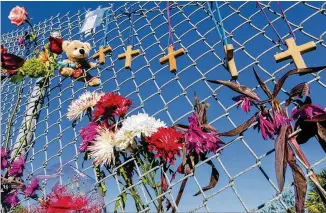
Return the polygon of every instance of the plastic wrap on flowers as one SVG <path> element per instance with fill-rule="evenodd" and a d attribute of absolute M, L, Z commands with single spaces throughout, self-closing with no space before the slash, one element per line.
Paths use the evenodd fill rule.
<path fill-rule="evenodd" d="M 29 209 L 29 213 L 98 213 L 102 212 L 104 204 L 104 200 L 94 187 L 96 182 L 96 181 L 86 174 L 77 169 L 71 165 L 66 165 L 61 168 L 55 169 L 56 165 L 50 168 L 46 175 L 42 174 L 36 176 L 40 183 L 46 184 L 46 188 L 47 194 L 43 199 L 39 199 L 39 203 L 34 203 Z"/>

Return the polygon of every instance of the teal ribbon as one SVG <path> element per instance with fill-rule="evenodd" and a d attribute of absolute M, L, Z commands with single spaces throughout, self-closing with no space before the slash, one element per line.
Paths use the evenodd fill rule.
<path fill-rule="evenodd" d="M 209 12 L 211 15 L 215 25 L 215 27 L 217 30 L 220 37 L 223 42 L 224 45 L 227 45 L 228 43 L 225 31 L 222 20 L 221 15 L 218 4 L 216 1 L 214 2 L 216 7 L 216 11 L 218 15 L 218 20 L 220 21 L 217 21 L 212 10 L 211 6 L 209 1 L 207 1 L 208 8 Z"/>
<path fill-rule="evenodd" d="M 69 63 L 62 61 L 61 61 L 57 62 L 57 63 L 60 68 L 65 67 L 76 68 L 76 64 L 74 63 Z"/>

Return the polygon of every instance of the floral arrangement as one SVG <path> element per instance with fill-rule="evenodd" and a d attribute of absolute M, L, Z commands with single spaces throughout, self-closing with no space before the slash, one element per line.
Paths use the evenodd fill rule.
<path fill-rule="evenodd" d="M 149 177 L 143 177 L 145 182 L 154 189 L 157 197 L 168 190 L 169 181 L 173 180 L 177 173 L 188 175 L 195 170 L 195 165 L 200 161 L 206 159 L 206 155 L 211 152 L 216 154 L 223 144 L 215 128 L 207 123 L 206 111 L 210 105 L 200 102 L 195 95 L 195 111 L 189 118 L 189 126 L 183 125 L 177 125 L 173 127 L 169 127 L 163 122 L 145 113 L 139 113 L 135 115 L 125 116 L 132 104 L 132 101 L 115 93 L 109 93 L 89 92 L 87 91 L 77 99 L 72 101 L 68 109 L 67 118 L 75 123 L 84 117 L 88 117 L 89 121 L 88 125 L 81 128 L 80 135 L 82 142 L 79 148 L 80 152 L 85 153 L 85 159 L 93 159 L 93 163 L 97 168 L 99 180 L 103 178 L 104 172 L 101 170 L 102 166 L 111 173 L 113 168 L 117 169 L 118 175 L 122 177 L 125 181 L 124 185 L 130 192 L 135 201 L 137 211 L 141 211 L 144 206 L 136 189 L 132 185 L 132 177 L 134 173 L 137 173 L 137 169 L 131 159 L 135 159 L 144 173 L 155 170 L 159 165 L 163 165 L 162 170 L 158 170 L 154 173 L 161 171 L 160 177 L 160 183 L 156 183 L 155 174 L 150 173 Z M 218 173 L 212 162 L 208 161 L 207 163 L 212 166 L 212 176 L 210 184 L 202 190 L 206 191 L 214 187 L 218 180 Z M 165 199 L 167 204 L 166 209 L 174 208 L 165 196 L 159 200 L 158 211 L 164 210 L 162 203 Z M 173 172 L 172 168 L 178 157 L 180 157 L 183 152 L 183 161 Z M 105 185 L 103 182 L 101 188 L 103 194 L 106 190 Z M 178 197 L 177 205 L 181 198 L 182 192 L 180 192 Z M 127 195 L 123 191 L 122 198 L 126 199 Z M 157 185 L 162 186 L 157 190 Z M 116 208 L 120 207 L 117 202 Z M 172 177 L 167 177 L 168 173 Z"/>
<path fill-rule="evenodd" d="M 301 168 L 296 162 L 295 154 L 309 169 L 310 165 L 299 145 L 305 143 L 312 137 L 316 137 L 324 151 L 326 152 L 326 111 L 321 107 L 311 103 L 309 84 L 304 82 L 297 85 L 290 90 L 289 97 L 285 103 L 285 107 L 282 107 L 277 97 L 282 87 L 290 75 L 305 75 L 323 70 L 326 67 L 315 67 L 313 68 L 297 69 L 289 71 L 277 81 L 272 92 L 265 83 L 260 78 L 254 69 L 255 76 L 260 86 L 268 98 L 264 100 L 248 87 L 231 82 L 216 80 L 208 80 L 209 82 L 226 86 L 241 95 L 233 98 L 246 114 L 250 111 L 251 106 L 255 106 L 257 111 L 251 118 L 241 125 L 234 129 L 224 133 L 220 133 L 221 136 L 235 136 L 241 134 L 248 129 L 252 125 L 260 131 L 264 140 L 273 139 L 276 137 L 275 142 L 275 167 L 277 180 L 280 193 L 283 190 L 287 165 L 291 168 L 294 181 L 296 204 L 296 212 L 304 212 L 304 204 L 307 188 L 307 181 Z M 318 179 L 313 171 L 312 179 L 324 201 L 326 201 L 326 195 L 320 184 Z M 294 104 L 295 106 L 292 111 L 290 117 L 288 111 L 289 104 Z M 266 105 L 269 104 L 270 108 Z"/>
<path fill-rule="evenodd" d="M 1 77 L 8 77 L 14 83 L 22 81 L 26 75 L 27 76 L 32 78 L 47 77 L 54 75 L 54 70 L 58 68 L 59 66 L 56 61 L 57 55 L 62 53 L 62 46 L 63 40 L 61 37 L 59 32 L 52 32 L 49 38 L 49 43 L 44 46 L 41 51 L 38 50 L 36 41 L 37 39 L 33 27 L 29 21 L 27 13 L 24 7 L 15 6 L 11 11 L 8 17 L 14 25 L 20 26 L 25 23 L 29 24 L 32 30 L 32 34 L 30 34 L 26 31 L 22 37 L 17 38 L 18 45 L 23 46 L 25 45 L 27 40 L 35 42 L 34 48 L 34 52 L 32 57 L 26 60 L 20 57 L 10 53 L 8 53 L 6 48 L 1 44 L 1 73 L 5 75 Z"/>
<path fill-rule="evenodd" d="M 9 157 L 9 153 L 3 148 L 1 148 L 1 170 L 4 171 L 4 176 L 1 175 L 1 190 L 1 202 L 4 209 L 8 211 L 10 209 L 17 213 L 19 212 L 34 213 L 67 213 L 71 212 L 98 213 L 102 212 L 104 201 L 102 197 L 95 191 L 90 190 L 90 185 L 94 184 L 96 180 L 91 180 L 87 175 L 70 165 L 66 165 L 60 168 L 60 172 L 56 172 L 50 175 L 35 175 L 29 183 L 22 178 L 25 167 L 25 161 L 24 157 L 20 156 L 14 161 L 10 162 Z M 56 178 L 61 177 L 68 178 L 69 182 L 67 185 L 55 184 L 46 196 L 41 191 L 41 185 L 45 183 L 51 184 L 50 180 L 57 182 Z M 26 206 L 20 201 L 28 199 L 31 201 L 31 205 Z M 87 182 L 94 181 L 91 183 Z"/>

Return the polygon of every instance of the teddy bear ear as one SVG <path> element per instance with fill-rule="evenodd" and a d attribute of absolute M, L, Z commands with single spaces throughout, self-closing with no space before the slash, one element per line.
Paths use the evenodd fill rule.
<path fill-rule="evenodd" d="M 90 43 L 86 42 L 83 44 L 90 50 L 91 50 L 91 46 Z"/>
<path fill-rule="evenodd" d="M 69 41 L 63 41 L 62 46 L 63 49 L 66 53 L 67 48 L 71 42 Z"/>

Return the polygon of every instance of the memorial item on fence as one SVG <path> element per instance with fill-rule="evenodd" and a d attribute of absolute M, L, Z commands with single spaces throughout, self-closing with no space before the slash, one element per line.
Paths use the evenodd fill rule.
<path fill-rule="evenodd" d="M 2 44 L 1 46 L 1 74 L 3 74 L 10 78 L 14 78 L 14 77 L 17 73 L 17 69 L 18 69 L 24 65 L 25 60 L 22 58 L 13 54 L 7 52 L 7 50 Z"/>
<path fill-rule="evenodd" d="M 294 38 L 290 38 L 285 41 L 286 45 L 288 48 L 289 49 L 285 51 L 274 55 L 276 62 L 281 62 L 290 59 L 291 57 L 297 69 L 301 69 L 306 68 L 306 65 L 302 57 L 302 54 L 312 51 L 316 49 L 316 44 L 312 41 L 299 46 L 296 45 Z"/>
<path fill-rule="evenodd" d="M 33 26 L 30 22 L 28 16 L 28 14 L 24 7 L 15 6 L 11 11 L 8 17 L 10 19 L 11 23 L 16 25 L 18 27 L 26 23 L 30 26 L 32 32 L 30 33 L 27 31 L 25 31 L 23 36 L 17 38 L 17 43 L 21 46 L 25 46 L 26 41 L 34 42 L 34 46 L 36 49 L 37 43 L 37 36 L 34 30 Z"/>
<path fill-rule="evenodd" d="M 140 50 L 138 49 L 134 50 L 132 49 L 133 47 L 134 46 L 131 45 L 127 46 L 127 49 L 125 53 L 122 53 L 118 55 L 118 59 L 121 60 L 121 59 L 125 59 L 125 66 L 124 64 L 125 69 L 131 69 L 131 65 L 132 57 L 137 56 L 140 54 Z"/>
<path fill-rule="evenodd" d="M 62 76 L 67 77 L 72 77 L 80 81 L 84 81 L 89 86 L 97 86 L 101 84 L 100 78 L 94 77 L 89 73 L 89 69 L 95 68 L 97 66 L 95 62 L 90 62 L 87 60 L 90 54 L 91 46 L 88 42 L 82 42 L 78 40 L 72 41 L 63 41 L 62 46 L 63 51 L 67 54 L 68 59 L 58 63 L 60 67 L 59 72 Z"/>
<path fill-rule="evenodd" d="M 177 58 L 185 54 L 185 52 L 184 48 L 181 48 L 175 51 L 174 50 L 174 43 L 173 36 L 174 36 L 171 23 L 170 10 L 170 3 L 168 0 L 166 9 L 167 11 L 168 30 L 168 48 L 167 46 L 168 53 L 167 55 L 159 59 L 161 65 L 162 64 L 168 63 L 170 72 L 175 73 L 177 70 L 176 58 Z"/>
<path fill-rule="evenodd" d="M 227 39 L 225 31 L 221 14 L 219 9 L 218 2 L 214 1 L 215 5 L 216 11 L 218 15 L 216 19 L 212 9 L 213 9 L 213 2 L 209 2 L 207 1 L 206 3 L 208 7 L 208 10 L 213 21 L 216 29 L 220 38 L 223 43 L 224 52 L 225 54 L 226 66 L 231 75 L 232 79 L 235 80 L 238 78 L 238 73 L 235 62 L 234 55 L 234 48 L 232 44 L 228 44 L 228 39 Z"/>
<path fill-rule="evenodd" d="M 56 54 L 61 54 L 63 51 L 62 47 L 63 39 L 62 40 L 60 32 L 55 31 L 53 32 L 52 32 L 49 38 L 49 51 Z"/>
<path fill-rule="evenodd" d="M 104 63 L 105 65 L 105 55 L 111 52 L 112 52 L 112 50 L 110 46 L 104 48 L 104 46 L 100 46 L 99 49 L 99 51 L 91 57 L 94 59 L 98 59 L 99 60 L 99 64 L 103 65 Z"/>
<path fill-rule="evenodd" d="M 268 98 L 265 100 L 261 98 L 251 89 L 243 85 L 226 81 L 218 80 L 207 80 L 215 84 L 221 84 L 231 89 L 236 92 L 242 95 L 236 97 L 232 100 L 238 101 L 238 105 L 246 112 L 250 111 L 250 105 L 254 105 L 258 110 L 249 120 L 232 130 L 218 134 L 221 136 L 233 136 L 240 135 L 253 125 L 260 131 L 264 140 L 275 138 L 275 165 L 277 181 L 281 193 L 284 187 L 285 175 L 287 164 L 290 166 L 293 175 L 296 201 L 295 204 L 296 212 L 302 212 L 304 209 L 304 204 L 307 188 L 307 180 L 300 166 L 296 162 L 295 153 L 308 169 L 310 165 L 299 145 L 306 142 L 311 138 L 316 136 L 320 144 L 326 153 L 326 113 L 323 108 L 313 104 L 309 95 L 309 85 L 306 83 L 302 83 L 292 88 L 289 94 L 289 99 L 286 101 L 285 108 L 282 107 L 277 97 L 282 87 L 285 83 L 288 77 L 295 74 L 304 75 L 321 71 L 325 69 L 325 67 L 316 67 L 291 70 L 284 74 L 276 83 L 272 92 L 268 87 L 260 78 L 254 69 L 255 76 L 260 86 Z M 314 172 L 312 173 L 312 179 L 321 196 L 326 199 L 325 191 L 321 186 Z M 292 103 L 297 105 L 292 112 L 292 119 L 289 118 L 287 108 Z M 301 98 L 306 97 L 304 102 L 297 97 Z M 302 132 L 295 133 L 300 128 Z M 293 127 L 292 122 L 296 121 Z M 271 108 L 266 105 L 269 104 Z"/>

